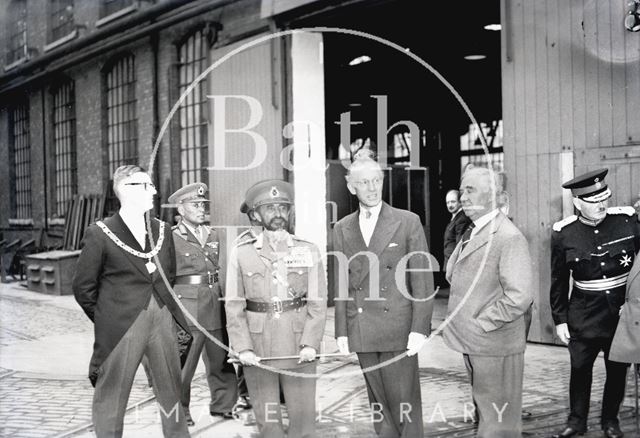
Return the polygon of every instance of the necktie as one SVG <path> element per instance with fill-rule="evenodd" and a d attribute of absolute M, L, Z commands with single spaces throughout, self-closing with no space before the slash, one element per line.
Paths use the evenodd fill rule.
<path fill-rule="evenodd" d="M 467 244 L 471 239 L 472 230 L 475 228 L 475 224 L 472 222 L 467 228 L 462 237 L 462 245 L 460 253 L 462 253 Z"/>
<path fill-rule="evenodd" d="M 372 215 L 371 211 L 370 210 L 365 208 L 364 210 L 364 214 L 366 219 L 370 219 Z"/>

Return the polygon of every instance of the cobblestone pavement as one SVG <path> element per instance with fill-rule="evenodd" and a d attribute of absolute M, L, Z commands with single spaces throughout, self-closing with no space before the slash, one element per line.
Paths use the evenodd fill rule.
<path fill-rule="evenodd" d="M 0 286 L 0 437 L 91 437 L 91 401 L 93 390 L 86 376 L 93 338 L 92 325 L 70 296 L 56 297 L 29 292 L 13 284 Z M 425 437 L 469 437 L 474 435 L 473 425 L 465 415 L 465 404 L 470 402 L 470 391 L 462 358 L 445 347 L 440 337 L 436 337 L 420 353 L 421 380 Z M 568 351 L 562 347 L 531 344 L 527 347 L 523 398 L 525 437 L 546 437 L 564 424 L 567 414 L 569 371 Z M 359 370 L 356 359 L 352 356 L 319 363 L 319 370 L 324 373 L 317 386 L 318 428 L 320 437 L 374 437 L 363 377 Z M 197 425 L 190 429 L 192 435 L 200 437 L 257 437 L 250 411 L 243 411 L 236 420 L 223 421 L 208 415 L 209 391 L 200 367 L 193 384 L 191 411 Z M 125 437 L 161 437 L 159 415 L 152 389 L 148 387 L 144 373 L 139 372 L 134 383 L 125 420 Z M 601 436 L 598 426 L 599 405 L 604 379 L 603 359 L 598 359 L 594 372 L 593 405 L 588 438 Z M 640 436 L 634 433 L 632 381 L 630 375 L 627 398 L 621 412 L 622 423 L 627 437 Z M 330 312 L 323 349 L 326 353 L 335 351 L 332 316 Z M 436 321 L 443 319 L 444 306 L 441 300 L 436 307 Z"/>

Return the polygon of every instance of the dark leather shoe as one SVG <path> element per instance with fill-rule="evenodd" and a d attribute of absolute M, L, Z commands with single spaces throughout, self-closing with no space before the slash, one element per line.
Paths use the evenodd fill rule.
<path fill-rule="evenodd" d="M 552 435 L 552 438 L 566 438 L 576 436 L 580 436 L 584 435 L 584 432 L 578 430 L 571 427 L 566 427 L 563 431 L 557 434 Z"/>
<path fill-rule="evenodd" d="M 232 419 L 234 418 L 233 413 L 229 412 L 223 412 L 225 413 L 220 412 L 216 412 L 210 411 L 210 415 L 216 417 L 220 417 L 226 420 L 227 419 Z"/>
<path fill-rule="evenodd" d="M 189 426 L 190 427 L 195 425 L 195 423 L 190 414 L 189 410 L 185 410 L 185 419 L 187 426 Z"/>
<path fill-rule="evenodd" d="M 621 438 L 625 435 L 623 433 L 617 425 L 611 425 L 606 427 L 603 431 L 604 433 L 604 437 L 609 438 Z"/>

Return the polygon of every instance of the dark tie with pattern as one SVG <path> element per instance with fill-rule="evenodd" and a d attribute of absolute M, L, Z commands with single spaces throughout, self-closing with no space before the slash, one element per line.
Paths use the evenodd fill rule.
<path fill-rule="evenodd" d="M 471 239 L 471 235 L 472 231 L 475 227 L 475 224 L 472 222 L 467 228 L 462 237 L 462 245 L 460 253 L 462 253 L 462 252 L 468 243 Z"/>

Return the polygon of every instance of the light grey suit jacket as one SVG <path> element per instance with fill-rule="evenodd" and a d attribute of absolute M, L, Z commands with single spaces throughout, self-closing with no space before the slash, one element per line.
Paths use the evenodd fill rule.
<path fill-rule="evenodd" d="M 625 302 L 622 308 L 620 317 L 610 351 L 609 360 L 626 363 L 640 363 L 640 263 L 637 256 L 634 264 L 628 278 Z"/>
<path fill-rule="evenodd" d="M 458 244 L 449 261 L 447 268 L 447 278 L 451 285 L 448 307 L 448 318 L 452 318 L 443 331 L 444 340 L 451 349 L 467 354 L 495 356 L 505 356 L 523 352 L 526 344 L 526 332 L 524 315 L 532 303 L 532 264 L 526 239 L 510 220 L 501 212 L 496 217 L 477 232 L 461 252 L 462 241 Z"/>

